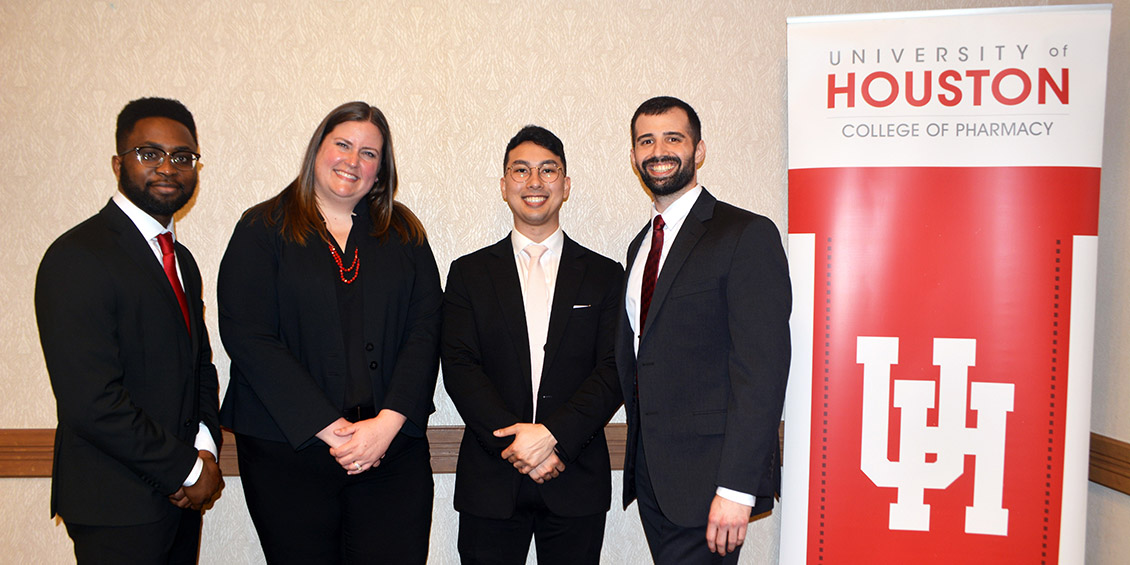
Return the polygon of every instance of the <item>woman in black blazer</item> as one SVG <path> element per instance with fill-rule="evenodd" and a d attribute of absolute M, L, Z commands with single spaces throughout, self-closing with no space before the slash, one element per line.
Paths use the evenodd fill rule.
<path fill-rule="evenodd" d="M 320 123 L 307 148 L 299 176 L 278 195 L 247 210 L 236 227 L 220 267 L 218 286 L 220 334 L 231 361 L 231 379 L 221 411 L 221 422 L 235 433 L 245 499 L 269 563 L 424 563 L 427 557 L 433 495 L 429 450 L 425 433 L 437 376 L 442 296 L 437 268 L 422 225 L 409 209 L 396 201 L 397 179 L 390 130 L 382 112 L 363 102 L 351 102 L 335 109 Z"/>

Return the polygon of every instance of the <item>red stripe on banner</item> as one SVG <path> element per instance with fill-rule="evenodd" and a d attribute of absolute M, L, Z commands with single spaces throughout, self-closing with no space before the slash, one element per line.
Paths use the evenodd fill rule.
<path fill-rule="evenodd" d="M 861 563 L 1056 562 L 1060 525 L 1073 235 L 1097 235 L 1100 169 L 1067 167 L 843 168 L 790 170 L 789 232 L 816 234 L 815 302 L 808 561 L 815 563 Z M 875 385 L 865 395 L 865 369 Z"/>

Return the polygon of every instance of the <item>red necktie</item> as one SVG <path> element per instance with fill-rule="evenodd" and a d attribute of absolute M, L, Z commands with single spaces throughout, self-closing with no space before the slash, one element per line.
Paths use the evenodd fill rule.
<path fill-rule="evenodd" d="M 171 285 L 175 295 L 179 303 L 187 328 L 190 328 L 187 301 L 177 274 L 172 234 L 169 232 L 165 232 L 158 235 L 157 239 L 162 252 L 162 259 L 164 270 Z"/>
<path fill-rule="evenodd" d="M 656 284 L 659 267 L 659 262 L 663 246 L 663 231 L 665 223 L 660 214 L 654 218 L 654 225 L 652 234 L 651 245 L 644 267 L 641 292 L 639 332 L 641 337 Z"/>

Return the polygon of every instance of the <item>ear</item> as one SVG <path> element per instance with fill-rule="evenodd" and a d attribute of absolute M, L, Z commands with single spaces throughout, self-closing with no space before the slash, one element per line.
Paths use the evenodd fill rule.
<path fill-rule="evenodd" d="M 571 177 L 566 176 L 564 180 L 563 189 L 563 202 L 568 201 L 570 193 L 571 185 Z"/>
<path fill-rule="evenodd" d="M 499 183 L 500 181 L 500 191 L 503 202 L 507 201 L 506 194 L 506 186 L 505 177 L 501 177 Z"/>
<path fill-rule="evenodd" d="M 700 139 L 696 145 L 695 156 L 695 162 L 696 168 L 701 166 L 705 159 L 706 153 L 706 146 L 704 140 Z"/>
<path fill-rule="evenodd" d="M 113 155 L 111 159 L 111 163 L 112 169 L 116 178 L 120 181 L 122 161 L 121 157 L 117 155 Z"/>

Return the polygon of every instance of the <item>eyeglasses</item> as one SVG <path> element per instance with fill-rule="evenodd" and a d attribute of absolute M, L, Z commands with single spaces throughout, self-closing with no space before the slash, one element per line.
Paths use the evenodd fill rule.
<path fill-rule="evenodd" d="M 563 168 L 556 164 L 548 163 L 540 166 L 536 168 L 538 175 L 542 182 L 549 183 L 555 182 L 561 175 Z M 510 177 L 513 181 L 520 183 L 525 182 L 530 179 L 532 172 L 536 169 L 524 164 L 516 164 L 506 167 Z"/>
<path fill-rule="evenodd" d="M 160 148 L 151 146 L 139 146 L 118 154 L 119 158 L 131 152 L 135 153 L 139 162 L 143 165 L 149 168 L 156 168 L 161 166 L 168 156 L 171 165 L 175 168 L 184 171 L 188 171 L 194 169 L 201 155 L 188 151 L 176 151 L 169 153 Z"/>

